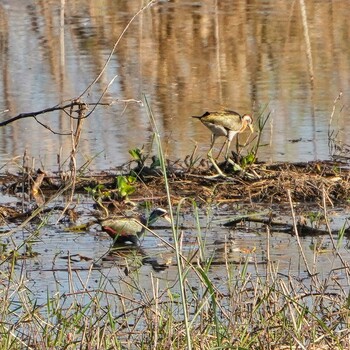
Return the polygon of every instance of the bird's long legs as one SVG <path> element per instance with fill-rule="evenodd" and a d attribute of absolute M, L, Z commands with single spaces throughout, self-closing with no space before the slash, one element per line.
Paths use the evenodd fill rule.
<path fill-rule="evenodd" d="M 228 155 L 230 147 L 231 142 L 232 141 L 227 138 L 226 139 L 221 148 L 218 155 L 217 154 L 216 160 L 218 159 L 221 154 L 221 153 L 225 146 L 226 144 L 225 158 L 226 162 L 228 159 Z"/>
<path fill-rule="evenodd" d="M 214 134 L 212 134 L 211 137 L 211 143 L 210 148 L 207 155 L 208 155 L 209 158 L 209 155 L 212 156 L 212 151 L 216 138 Z"/>
<path fill-rule="evenodd" d="M 227 142 L 227 139 L 226 139 L 221 148 L 216 158 L 214 159 L 218 160 L 218 159 L 221 154 L 221 153 Z"/>
<path fill-rule="evenodd" d="M 225 177 L 226 177 L 226 176 L 219 167 L 216 162 L 214 158 L 213 158 L 211 153 L 209 154 L 208 152 L 208 158 L 218 173 L 218 175 Z"/>
<path fill-rule="evenodd" d="M 226 141 L 226 147 L 225 158 L 226 162 L 228 159 L 228 155 L 231 142 L 230 138 L 229 140 L 228 138 Z"/>
<path fill-rule="evenodd" d="M 215 141 L 216 138 L 214 134 L 212 134 L 211 146 L 210 147 L 208 154 L 207 153 L 208 158 L 220 176 L 226 177 L 226 176 L 219 167 L 216 162 L 212 155 L 212 151 Z"/>

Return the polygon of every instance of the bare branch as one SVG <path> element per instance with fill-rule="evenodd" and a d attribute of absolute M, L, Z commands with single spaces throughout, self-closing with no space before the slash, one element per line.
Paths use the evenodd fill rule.
<path fill-rule="evenodd" d="M 35 118 L 37 121 L 36 117 L 42 114 L 48 113 L 61 110 L 65 111 L 68 116 L 74 119 L 79 119 L 79 117 L 73 117 L 68 113 L 66 111 L 66 109 L 71 108 L 77 106 L 81 108 L 85 106 L 94 106 L 101 105 L 108 106 L 111 104 L 109 103 L 87 103 L 81 102 L 77 100 L 73 100 L 73 101 L 64 105 L 60 105 L 60 104 L 38 111 L 18 114 L 17 116 L 13 117 L 2 122 L 0 122 L 0 127 L 2 127 L 14 122 L 18 120 L 29 118 Z"/>

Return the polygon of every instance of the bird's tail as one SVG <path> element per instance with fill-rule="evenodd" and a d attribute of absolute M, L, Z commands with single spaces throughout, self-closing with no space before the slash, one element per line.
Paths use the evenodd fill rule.
<path fill-rule="evenodd" d="M 199 116 L 191 116 L 194 118 L 198 118 L 199 119 L 206 116 L 210 114 L 210 112 L 205 112 L 203 115 Z"/>

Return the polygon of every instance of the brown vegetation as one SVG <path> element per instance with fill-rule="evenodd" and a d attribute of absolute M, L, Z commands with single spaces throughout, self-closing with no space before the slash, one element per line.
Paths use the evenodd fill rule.
<path fill-rule="evenodd" d="M 347 205 L 350 194 L 350 168 L 344 163 L 329 161 L 319 161 L 303 163 L 276 163 L 272 164 L 262 163 L 254 164 L 239 172 L 232 172 L 225 178 L 217 176 L 203 166 L 189 169 L 184 162 L 172 164 L 168 163 L 168 181 L 171 194 L 172 205 L 176 205 L 184 198 L 192 199 L 200 205 L 219 203 L 251 203 L 284 204 L 289 202 L 289 192 L 293 201 L 297 203 L 307 203 L 322 204 L 325 198 L 328 206 Z M 125 205 L 123 198 L 118 197 L 117 180 L 117 175 L 134 175 L 138 180 L 132 185 L 136 191 L 127 198 L 134 202 L 151 201 L 156 206 L 167 206 L 167 197 L 165 191 L 164 177 L 159 169 L 132 167 L 130 163 L 121 167 L 114 172 L 103 172 L 98 174 L 84 175 L 77 176 L 75 182 L 75 192 L 80 193 L 86 193 L 86 188 L 93 188 L 101 184 L 109 194 L 110 205 L 121 208 Z M 65 187 L 68 181 L 63 174 L 47 174 L 39 170 L 36 172 L 17 175 L 13 174 L 4 174 L 1 180 L 3 193 L 15 193 L 23 190 L 35 199 L 39 196 L 52 193 Z M 23 217 L 22 213 L 19 217 Z"/>

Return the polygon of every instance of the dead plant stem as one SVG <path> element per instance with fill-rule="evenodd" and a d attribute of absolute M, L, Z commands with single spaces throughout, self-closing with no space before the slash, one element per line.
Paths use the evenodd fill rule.
<path fill-rule="evenodd" d="M 333 103 L 333 106 L 331 115 L 329 120 L 328 129 L 328 138 L 332 137 L 330 132 L 331 126 L 335 112 L 337 102 L 341 99 L 342 93 L 341 91 L 335 99 Z"/>
<path fill-rule="evenodd" d="M 349 266 L 345 260 L 343 258 L 339 252 L 339 250 L 337 247 L 336 243 L 335 243 L 331 228 L 330 226 L 328 217 L 326 200 L 327 194 L 324 185 L 322 187 L 322 202 L 324 214 L 326 225 L 333 248 L 337 256 L 338 256 L 344 267 L 349 268 Z"/>
<path fill-rule="evenodd" d="M 192 350 L 192 343 L 190 329 L 189 316 L 189 312 L 187 306 L 187 301 L 185 287 L 185 274 L 183 268 L 184 261 L 181 256 L 181 242 L 177 241 L 179 240 L 178 233 L 175 227 L 175 224 L 173 212 L 171 205 L 172 201 L 171 200 L 169 185 L 167 176 L 167 172 L 160 136 L 156 122 L 150 106 L 145 95 L 144 98 L 146 105 L 153 131 L 155 135 L 155 139 L 158 147 L 158 152 L 162 170 L 163 170 L 165 186 L 169 208 L 169 214 L 171 219 L 171 223 L 174 242 L 175 252 L 177 263 L 177 268 L 180 291 L 182 307 L 186 336 L 186 344 L 188 350 Z"/>
<path fill-rule="evenodd" d="M 77 171 L 76 155 L 77 155 L 83 124 L 85 117 L 86 106 L 82 105 L 80 110 L 78 112 L 79 117 L 76 121 L 70 117 L 71 129 L 71 143 L 70 166 L 70 178 L 71 184 L 70 195 L 68 201 L 59 218 L 57 222 L 61 219 L 68 208 L 72 202 L 75 190 Z M 73 115 L 73 109 L 69 112 Z"/>
<path fill-rule="evenodd" d="M 306 268 L 308 272 L 309 276 L 313 276 L 313 274 L 310 269 L 300 241 L 300 239 L 297 226 L 297 221 L 295 215 L 291 193 L 290 189 L 287 189 L 287 194 L 291 210 L 292 217 L 293 221 L 293 225 L 296 238 L 298 246 L 304 262 Z"/>
<path fill-rule="evenodd" d="M 154 312 L 154 316 L 153 329 L 154 333 L 153 338 L 154 338 L 153 343 L 153 349 L 156 350 L 158 347 L 158 343 L 159 323 L 159 310 L 158 312 L 159 304 L 159 281 L 156 277 L 156 284 L 155 282 L 155 278 L 153 274 L 151 274 L 151 282 L 153 294 L 154 304 L 155 309 Z"/>
<path fill-rule="evenodd" d="M 266 245 L 266 262 L 267 260 L 266 269 L 266 279 L 268 285 L 270 281 L 271 268 L 271 264 L 270 249 L 270 227 L 267 225 L 265 225 L 266 229 L 267 236 Z"/>

